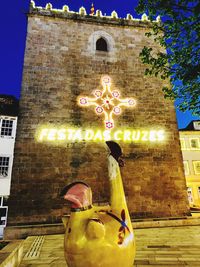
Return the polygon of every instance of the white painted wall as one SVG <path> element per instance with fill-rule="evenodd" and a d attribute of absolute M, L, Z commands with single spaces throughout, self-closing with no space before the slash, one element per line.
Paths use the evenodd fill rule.
<path fill-rule="evenodd" d="M 8 176 L 4 177 L 0 176 L 0 196 L 9 196 L 10 194 L 11 179 L 12 171 L 13 160 L 14 150 L 15 139 L 16 133 L 17 121 L 17 117 L 1 116 L 0 117 L 2 119 L 12 119 L 13 121 L 13 127 L 12 136 L 5 136 L 1 137 L 0 135 L 0 156 L 3 157 L 9 157 L 9 167 Z"/>

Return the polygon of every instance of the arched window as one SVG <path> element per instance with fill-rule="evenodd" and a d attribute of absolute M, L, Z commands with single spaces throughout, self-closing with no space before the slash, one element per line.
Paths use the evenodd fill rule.
<path fill-rule="evenodd" d="M 87 56 L 94 56 L 94 59 L 102 60 L 103 57 L 107 60 L 111 62 L 112 61 L 116 61 L 116 57 L 115 55 L 116 49 L 115 42 L 112 36 L 108 33 L 104 31 L 95 31 L 90 34 L 88 41 L 87 49 L 85 52 Z"/>
<path fill-rule="evenodd" d="M 101 37 L 102 38 L 99 38 L 96 42 L 96 50 L 100 51 L 104 51 L 107 52 L 108 51 L 108 47 L 107 43 L 105 39 Z"/>

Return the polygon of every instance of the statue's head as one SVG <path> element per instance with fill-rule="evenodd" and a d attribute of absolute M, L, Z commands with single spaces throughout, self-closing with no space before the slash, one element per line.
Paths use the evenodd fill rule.
<path fill-rule="evenodd" d="M 70 184 L 63 188 L 63 189 L 60 194 L 60 195 L 64 197 L 64 199 L 70 202 L 72 211 L 77 211 L 86 209 L 92 205 L 92 192 L 90 187 L 85 183 L 81 181 L 77 181 Z"/>
<path fill-rule="evenodd" d="M 119 166 L 123 167 L 124 165 L 124 161 L 122 159 L 122 150 L 118 143 L 117 143 L 113 141 L 106 141 L 107 146 L 108 146 L 110 151 L 110 155 L 112 155 L 115 159 L 118 162 Z"/>

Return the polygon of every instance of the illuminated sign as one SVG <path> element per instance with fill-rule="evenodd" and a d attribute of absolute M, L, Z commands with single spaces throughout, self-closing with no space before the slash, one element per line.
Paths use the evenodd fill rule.
<path fill-rule="evenodd" d="M 62 142 L 76 142 L 87 141 L 85 142 L 94 141 L 99 141 L 97 142 L 111 140 L 127 142 L 162 142 L 165 138 L 165 134 L 164 130 L 149 130 L 131 129 L 115 130 L 117 131 L 103 130 L 97 129 L 97 130 L 77 128 L 68 128 L 62 127 L 64 128 L 43 128 L 38 131 L 37 136 L 37 140 L 40 142 L 55 142 L 53 141 Z"/>
<path fill-rule="evenodd" d="M 108 129 L 113 129 L 114 125 L 113 114 L 117 116 L 121 114 L 122 110 L 122 106 L 129 107 L 133 107 L 136 105 L 136 101 L 132 98 L 128 98 L 124 99 L 120 98 L 120 92 L 117 90 L 111 90 L 111 79 L 109 76 L 105 76 L 102 78 L 102 82 L 103 90 L 96 90 L 93 92 L 94 96 L 95 97 L 91 98 L 83 96 L 79 96 L 78 99 L 78 104 L 81 106 L 86 107 L 91 106 L 95 106 L 95 111 L 97 115 L 103 115 L 104 113 L 105 118 L 104 122 L 105 124 L 105 128 Z"/>

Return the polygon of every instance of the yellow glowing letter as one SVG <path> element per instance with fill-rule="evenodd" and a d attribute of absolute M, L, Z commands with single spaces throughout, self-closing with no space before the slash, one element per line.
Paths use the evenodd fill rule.
<path fill-rule="evenodd" d="M 49 129 L 48 136 L 47 135 L 47 140 L 52 141 L 56 140 L 56 136 L 55 136 L 57 132 L 57 130 L 55 129 Z"/>
<path fill-rule="evenodd" d="M 49 129 L 42 129 L 39 136 L 39 141 L 43 141 L 43 139 L 47 136 L 48 130 Z"/>
<path fill-rule="evenodd" d="M 106 141 L 111 140 L 111 134 L 110 130 L 105 130 L 103 133 L 104 140 Z"/>
<path fill-rule="evenodd" d="M 127 130 L 125 130 L 124 133 L 124 141 L 131 141 L 131 131 Z"/>
<path fill-rule="evenodd" d="M 93 139 L 94 135 L 94 131 L 89 129 L 90 130 L 86 130 L 85 135 L 85 140 L 87 140 L 88 141 Z"/>
<path fill-rule="evenodd" d="M 57 134 L 58 136 L 58 140 L 65 140 L 66 138 L 66 129 L 62 129 L 58 130 Z"/>
<path fill-rule="evenodd" d="M 164 135 L 164 131 L 163 130 L 159 130 L 157 133 L 158 141 L 163 141 L 165 139 Z"/>
<path fill-rule="evenodd" d="M 149 135 L 148 131 L 142 131 L 142 136 L 141 140 L 144 141 L 148 141 L 148 133 Z"/>
<path fill-rule="evenodd" d="M 122 135 L 122 131 L 120 130 L 119 130 L 115 132 L 114 135 L 114 140 L 118 141 L 123 139 L 122 138 L 122 137 L 118 135 Z"/>
<path fill-rule="evenodd" d="M 138 131 L 133 131 L 132 134 L 132 141 L 139 141 L 140 140 L 140 136 L 141 134 L 140 130 L 136 130 Z"/>
<path fill-rule="evenodd" d="M 98 140 L 102 141 L 102 134 L 100 130 L 98 130 L 95 135 L 94 137 L 94 141 Z"/>
<path fill-rule="evenodd" d="M 73 135 L 75 131 L 74 129 L 68 129 L 68 140 L 72 140 L 73 136 Z"/>
<path fill-rule="evenodd" d="M 152 141 L 157 141 L 156 136 L 156 131 L 152 130 L 151 132 L 150 130 L 149 136 L 149 140 Z"/>
<path fill-rule="evenodd" d="M 82 134 L 81 129 L 80 129 L 76 131 L 73 137 L 73 141 L 77 140 L 82 141 L 83 137 L 82 139 Z"/>

